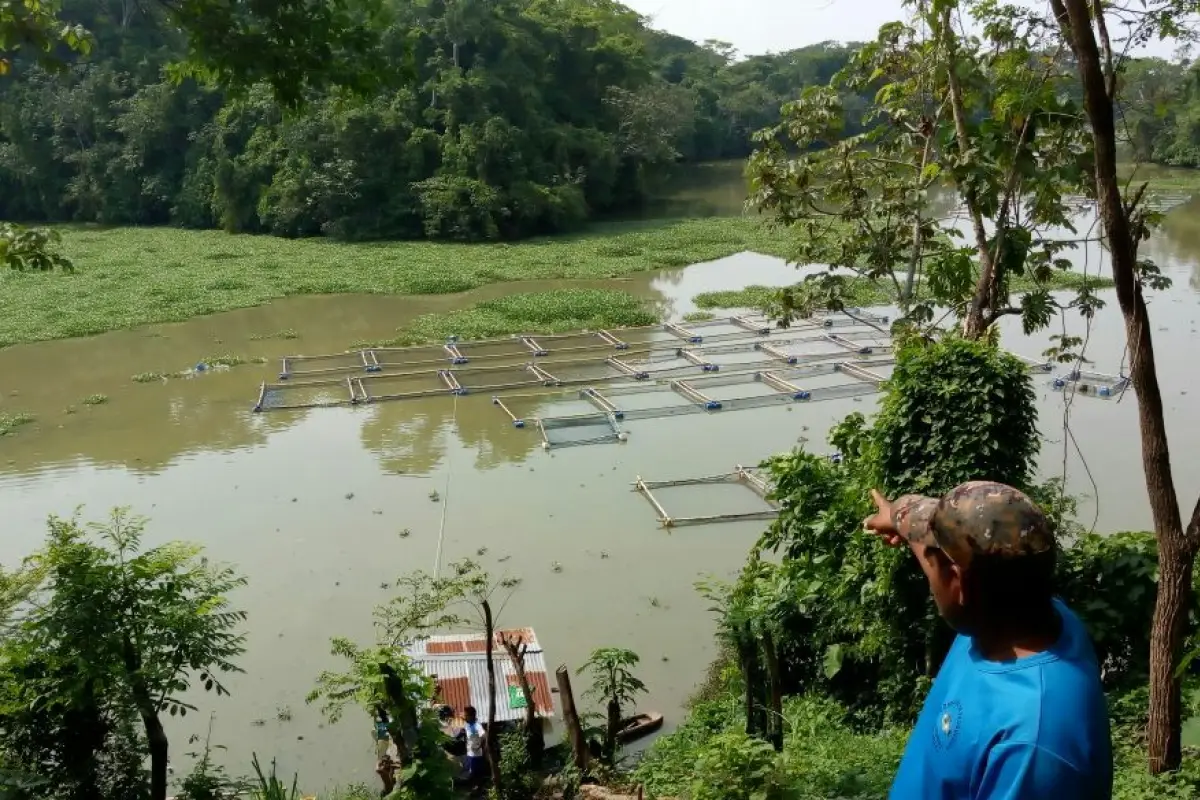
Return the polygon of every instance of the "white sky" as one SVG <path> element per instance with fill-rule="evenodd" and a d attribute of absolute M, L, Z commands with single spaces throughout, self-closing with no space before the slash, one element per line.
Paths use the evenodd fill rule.
<path fill-rule="evenodd" d="M 908 18 L 900 0 L 622 0 L 626 5 L 643 15 L 651 17 L 653 27 L 699 42 L 715 39 L 731 43 L 744 56 L 783 51 L 828 40 L 843 41 L 862 41 L 874 38 L 882 23 Z M 1175 47 L 1166 43 L 1153 43 L 1145 50 L 1154 55 L 1170 57 Z"/>
<path fill-rule="evenodd" d="M 872 39 L 882 23 L 907 17 L 899 0 L 622 0 L 626 5 L 653 20 L 653 27 L 699 42 L 714 39 L 731 42 L 743 56 L 777 52 L 827 40 L 846 41 Z"/>

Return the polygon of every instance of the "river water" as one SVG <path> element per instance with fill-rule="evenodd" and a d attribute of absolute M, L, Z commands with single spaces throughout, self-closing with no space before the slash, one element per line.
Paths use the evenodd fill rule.
<path fill-rule="evenodd" d="M 306 789 L 372 778 L 370 730 L 366 718 L 353 712 L 337 726 L 325 726 L 303 699 L 320 670 L 340 666 L 327 654 L 330 636 L 371 641 L 371 613 L 399 574 L 434 567 L 444 515 L 441 562 L 473 556 L 495 573 L 524 579 L 500 617 L 501 625 L 535 627 L 550 664 L 580 665 L 595 646 L 624 646 L 642 655 L 639 674 L 651 690 L 642 707 L 662 710 L 673 723 L 713 655 L 713 622 L 695 582 L 734 575 L 763 523 L 743 522 L 661 531 L 647 502 L 630 490 L 635 477 L 669 479 L 722 473 L 804 442 L 824 450 L 823 432 L 848 412 L 873 408 L 873 398 L 631 422 L 628 443 L 541 451 L 535 432 L 515 429 L 483 396 L 402 401 L 363 407 L 252 414 L 258 381 L 272 379 L 284 354 L 336 352 L 359 340 L 384 338 L 416 314 L 449 310 L 506 293 L 572 286 L 615 286 L 656 301 L 671 319 L 694 309 L 692 298 L 701 291 L 793 282 L 798 271 L 771 257 L 745 255 L 616 281 L 497 284 L 464 295 L 407 298 L 379 296 L 300 297 L 181 323 L 0 350 L 0 411 L 35 410 L 39 421 L 0 441 L 0 563 L 13 563 L 40 544 L 47 514 L 68 514 L 79 505 L 93 519 L 122 504 L 150 517 L 149 545 L 177 538 L 203 543 L 213 558 L 234 563 L 250 580 L 235 601 L 250 613 L 245 673 L 229 679 L 232 699 L 195 698 L 202 713 L 173 721 L 173 752 L 183 770 L 186 735 L 205 732 L 212 713 L 213 741 L 229 748 L 217 756 L 239 775 L 247 769 L 251 752 L 279 759 L 281 773 L 297 770 Z M 1070 489 L 1084 498 L 1080 517 L 1104 531 L 1147 527 L 1150 521 L 1141 475 L 1134 399 L 1074 398 L 1069 418 L 1079 453 L 1063 433 L 1064 397 L 1039 378 L 1044 475 L 1064 473 Z M 1200 377 L 1193 362 L 1200 303 L 1200 200 L 1176 209 L 1142 252 L 1158 261 L 1176 285 L 1152 299 L 1157 352 L 1180 497 L 1189 504 L 1200 489 L 1200 430 L 1194 412 Z M 1105 292 L 1109 304 L 1087 329 L 1078 318 L 1064 320 L 1070 332 L 1089 335 L 1087 352 L 1097 372 L 1118 372 L 1123 362 L 1123 329 L 1113 292 Z M 185 370 L 198 355 L 216 350 L 268 358 L 269 362 L 150 384 L 133 383 L 134 373 Z M 679 489 L 666 496 L 686 514 L 722 513 L 742 500 L 707 490 Z M 1014 323 L 1004 334 L 1009 349 L 1035 357 L 1047 346 L 1049 333 L 1026 341 Z M 710 211 L 736 207 L 727 169 L 713 190 Z M 1078 255 L 1077 265 L 1095 274 L 1103 254 L 1097 249 Z M 298 332 L 295 340 L 258 338 L 286 328 Z M 100 392 L 109 401 L 90 407 L 82 399 Z M 706 203 L 703 186 L 688 189 Z"/>

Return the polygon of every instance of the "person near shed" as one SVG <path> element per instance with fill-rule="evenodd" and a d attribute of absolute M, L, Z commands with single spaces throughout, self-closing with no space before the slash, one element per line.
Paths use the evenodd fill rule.
<path fill-rule="evenodd" d="M 486 735 L 486 728 L 477 720 L 477 710 L 472 706 L 466 706 L 464 710 L 464 726 L 457 734 L 455 738 L 464 742 L 466 751 L 465 762 L 467 780 L 472 787 L 480 786 L 485 780 L 487 775 L 487 768 L 485 751 Z"/>
<path fill-rule="evenodd" d="M 927 697 L 900 764 L 890 795 L 893 800 L 1058 800 L 1080 798 L 1108 800 L 1112 795 L 1112 760 L 1109 721 L 1096 658 L 1088 634 L 1078 617 L 1052 591 L 1057 545 L 1049 519 L 1025 494 L 1007 485 L 977 480 L 961 485 L 940 499 L 909 495 L 892 502 L 873 491 L 877 512 L 864 521 L 864 527 L 881 535 L 890 545 L 910 547 L 928 580 L 939 613 L 957 634 Z"/>

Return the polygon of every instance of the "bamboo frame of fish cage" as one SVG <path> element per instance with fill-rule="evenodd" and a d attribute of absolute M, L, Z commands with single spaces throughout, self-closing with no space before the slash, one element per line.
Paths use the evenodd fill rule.
<path fill-rule="evenodd" d="M 672 480 L 648 481 L 637 475 L 633 484 L 633 489 L 647 499 L 655 511 L 660 527 L 667 529 L 677 527 L 725 522 L 764 520 L 774 519 L 780 511 L 769 498 L 770 490 L 766 480 L 738 464 L 732 472 L 714 476 Z M 722 483 L 744 485 L 772 507 L 762 511 L 744 512 L 686 517 L 672 517 L 654 494 L 654 489 L 708 485 Z"/>
<path fill-rule="evenodd" d="M 684 338 L 690 343 L 699 344 L 706 339 L 711 343 L 774 335 L 787 336 L 797 331 L 858 326 L 874 327 L 868 318 L 828 315 L 797 321 L 788 329 L 774 329 L 765 319 L 746 316 L 722 318 L 691 324 L 690 329 L 674 323 L 658 325 L 546 335 L 522 335 L 476 340 L 462 340 L 452 337 L 441 345 L 418 345 L 406 347 L 374 347 L 331 354 L 286 356 L 281 360 L 280 381 L 364 370 L 369 373 L 384 371 L 388 368 L 444 365 L 459 366 L 473 362 L 518 358 L 523 355 L 538 357 L 555 354 L 601 352 L 608 350 L 626 351 L 635 346 L 623 339 L 621 335 L 640 335 L 666 332 L 672 338 L 642 343 L 639 348 L 653 350 L 676 348 L 678 339 Z M 742 330 L 704 337 L 701 328 L 716 325 L 731 325 Z M 512 345 L 513 352 L 471 354 L 472 347 L 491 347 L 498 345 Z M 556 347 L 555 343 L 591 336 L 595 341 L 566 347 Z M 394 362 L 389 359 L 405 354 L 423 354 L 427 356 L 418 360 Z M 325 361 L 351 362 L 300 370 L 298 366 Z M 886 334 L 882 329 L 874 328 L 878 332 Z"/>
<path fill-rule="evenodd" d="M 621 410 L 598 390 L 594 388 L 588 388 L 580 391 L 579 396 L 583 399 L 590 401 L 594 405 L 603 412 L 612 414 L 615 419 L 620 420 L 624 418 L 624 412 Z"/>
<path fill-rule="evenodd" d="M 720 410 L 722 407 L 722 403 L 707 396 L 685 381 L 680 380 L 670 382 L 670 387 L 682 396 L 703 407 L 707 410 Z"/>
<path fill-rule="evenodd" d="M 505 404 L 501 398 L 497 396 L 492 396 L 492 404 L 500 408 L 509 418 L 515 428 L 524 428 L 526 423 L 524 419 L 519 417 Z"/>

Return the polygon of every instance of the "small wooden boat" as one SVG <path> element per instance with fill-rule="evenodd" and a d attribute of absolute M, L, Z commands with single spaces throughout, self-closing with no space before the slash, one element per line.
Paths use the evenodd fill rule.
<path fill-rule="evenodd" d="M 622 720 L 622 725 L 617 734 L 617 740 L 623 744 L 642 738 L 660 729 L 663 724 L 663 714 L 656 712 L 648 712 L 639 714 Z"/>

